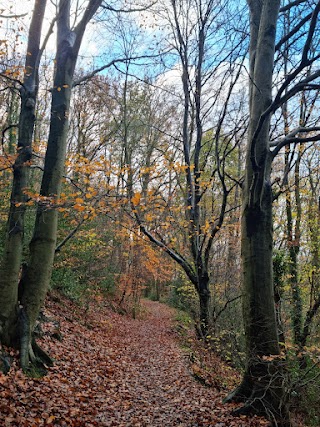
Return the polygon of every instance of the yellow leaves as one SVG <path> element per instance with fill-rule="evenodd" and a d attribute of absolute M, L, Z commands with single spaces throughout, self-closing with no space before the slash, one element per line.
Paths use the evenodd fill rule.
<path fill-rule="evenodd" d="M 83 212 L 86 208 L 86 207 L 82 205 L 77 203 L 77 204 L 74 205 L 74 209 L 79 212 Z"/>
<path fill-rule="evenodd" d="M 205 234 L 207 234 L 210 230 L 211 227 L 209 221 L 207 220 L 206 219 L 205 223 L 202 228 L 202 232 Z"/>
<path fill-rule="evenodd" d="M 260 358 L 264 361 L 267 362 L 271 362 L 279 360 L 285 360 L 286 356 L 284 352 L 279 353 L 281 354 L 269 355 L 264 355 Z"/>
<path fill-rule="evenodd" d="M 81 198 L 76 198 L 75 200 L 76 204 L 80 204 L 84 203 L 84 200 Z"/>
<path fill-rule="evenodd" d="M 57 91 L 59 92 L 63 89 L 61 88 L 67 88 L 70 86 L 65 84 L 60 87 L 60 86 L 57 87 Z"/>
<path fill-rule="evenodd" d="M 7 76 L 10 76 L 10 78 L 17 79 L 21 77 L 23 71 L 23 67 L 19 66 L 12 66 L 12 67 L 5 70 L 4 70 L 3 74 Z"/>
<path fill-rule="evenodd" d="M 149 222 L 153 220 L 153 215 L 149 214 L 146 214 L 145 216 L 145 220 Z"/>
<path fill-rule="evenodd" d="M 5 155 L 0 155 L 0 168 L 10 168 L 13 166 L 16 156 L 14 155 L 7 154 Z M 15 128 L 14 131 L 16 131 Z"/>
<path fill-rule="evenodd" d="M 47 425 L 52 423 L 55 419 L 56 417 L 52 415 L 46 420 L 46 423 Z"/>
<path fill-rule="evenodd" d="M 134 206 L 138 206 L 140 202 L 141 198 L 141 194 L 142 193 L 138 192 L 136 193 L 135 193 L 133 197 L 132 196 L 131 201 Z"/>

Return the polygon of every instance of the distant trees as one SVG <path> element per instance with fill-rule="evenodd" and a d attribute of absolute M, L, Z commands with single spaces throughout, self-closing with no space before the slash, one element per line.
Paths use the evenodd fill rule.
<path fill-rule="evenodd" d="M 228 196 L 237 184 L 237 179 L 232 176 L 229 160 L 237 149 L 242 135 L 240 129 L 245 120 L 239 112 L 235 94 L 237 91 L 236 86 L 242 70 L 243 52 L 243 38 L 234 37 L 227 25 L 222 26 L 217 17 L 229 13 L 226 7 L 214 1 L 196 2 L 171 1 L 167 6 L 160 6 L 156 11 L 168 27 L 167 44 L 172 47 L 172 57 L 177 63 L 176 67 L 181 79 L 181 89 L 173 97 L 179 97 L 176 106 L 178 115 L 172 127 L 175 136 L 167 135 L 168 145 L 168 153 L 165 158 L 168 166 L 165 176 L 171 175 L 175 189 L 168 183 L 169 190 L 162 192 L 163 204 L 167 217 L 162 226 L 153 224 L 142 211 L 150 202 L 144 196 L 139 202 L 135 196 L 134 186 L 129 184 L 129 193 L 132 203 L 132 210 L 141 230 L 152 242 L 160 247 L 176 262 L 180 265 L 197 292 L 199 300 L 199 334 L 204 337 L 208 334 L 210 321 L 210 275 L 214 273 L 209 268 L 212 246 L 216 235 L 222 227 L 228 207 Z M 180 225 L 176 224 L 176 230 L 183 229 L 182 233 L 184 245 L 179 247 L 176 243 L 177 237 L 172 229 L 175 216 L 169 212 L 176 209 L 177 201 L 181 210 Z M 168 154 L 174 150 L 180 153 L 176 158 L 170 158 Z M 216 37 L 220 40 L 221 45 L 217 50 Z M 152 183 L 145 181 L 148 188 L 152 188 Z M 168 233 L 169 223 L 172 236 Z M 221 48 L 225 54 L 221 57 Z M 177 170 L 178 162 L 181 170 Z"/>

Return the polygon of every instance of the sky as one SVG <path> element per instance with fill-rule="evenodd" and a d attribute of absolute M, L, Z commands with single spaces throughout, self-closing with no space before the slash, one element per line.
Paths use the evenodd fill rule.
<path fill-rule="evenodd" d="M 164 39 L 168 36 L 169 30 L 167 26 L 168 22 L 165 16 L 159 18 L 151 12 L 141 12 L 133 14 L 116 14 L 98 17 L 100 22 L 94 20 L 88 25 L 80 52 L 77 66 L 88 71 L 100 67 L 115 58 L 124 57 L 124 49 L 131 55 L 135 56 L 146 52 L 150 54 L 157 52 L 157 42 L 161 46 L 160 39 Z M 28 29 L 35 0 L 0 0 L 0 9 L 3 9 L 3 14 L 27 14 L 17 19 L 3 19 L 0 28 L 1 39 L 7 38 L 14 40 L 17 33 L 9 28 L 18 28 L 19 40 L 17 50 L 23 59 L 25 54 Z M 141 78 L 153 77 L 156 86 L 169 88 L 176 87 L 176 94 L 182 94 L 181 87 L 181 79 L 182 69 L 176 54 L 166 58 L 166 64 L 154 65 L 150 68 L 147 64 L 154 61 L 144 60 L 144 66 L 131 65 L 130 71 L 133 75 L 137 75 Z M 48 64 L 53 63 L 55 54 L 56 35 L 54 32 L 49 39 L 44 57 Z M 47 32 L 52 18 L 55 14 L 55 6 L 48 0 L 46 15 L 44 23 L 43 38 Z M 87 0 L 83 0 L 80 4 L 85 5 Z M 216 83 L 221 81 L 216 76 Z M 117 78 L 121 79 L 121 75 L 117 74 Z M 112 72 L 111 68 L 105 74 Z M 191 75 L 194 69 L 190 68 Z M 165 3 L 161 2 L 163 8 Z M 120 68 L 125 66 L 120 64 Z"/>
<path fill-rule="evenodd" d="M 18 15 L 18 18 L 14 19 L 3 19 L 0 23 L 0 35 L 1 39 L 7 38 L 12 41 L 15 40 L 17 34 L 19 34 L 19 42 L 16 48 L 21 55 L 25 55 L 25 44 L 27 39 L 28 29 L 34 4 L 34 0 L 10 0 L 8 1 L 0 0 L 0 8 L 2 15 Z M 96 27 L 91 22 L 88 26 L 81 50 L 83 59 L 89 63 L 92 62 L 92 57 L 99 55 L 101 52 L 101 39 L 97 36 Z M 47 1 L 47 5 L 45 19 L 43 25 L 43 34 L 42 38 L 44 38 L 49 28 L 53 16 L 55 16 L 55 8 L 51 1 Z M 56 31 L 50 36 L 46 49 L 46 56 L 53 58 L 55 54 L 56 38 Z M 107 44 L 106 39 L 103 45 Z"/>

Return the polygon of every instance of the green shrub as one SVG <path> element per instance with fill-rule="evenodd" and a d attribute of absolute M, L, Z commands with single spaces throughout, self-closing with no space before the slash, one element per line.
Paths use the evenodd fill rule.
<path fill-rule="evenodd" d="M 303 369 L 299 367 L 299 361 L 294 351 L 290 351 L 288 357 L 288 369 L 291 386 L 290 389 L 290 397 L 292 410 L 303 416 L 306 427 L 320 427 L 320 414 L 319 410 L 320 406 L 320 369 L 319 362 L 312 360 L 306 355 L 304 360 L 305 366 Z"/>
<path fill-rule="evenodd" d="M 60 267 L 62 268 L 55 268 L 53 271 L 51 281 L 51 287 L 58 290 L 72 300 L 80 302 L 82 296 L 84 292 L 84 286 L 79 279 L 79 278 L 75 272 L 69 268 Z"/>

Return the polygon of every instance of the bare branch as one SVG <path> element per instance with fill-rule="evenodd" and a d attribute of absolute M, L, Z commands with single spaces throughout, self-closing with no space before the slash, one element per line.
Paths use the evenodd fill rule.
<path fill-rule="evenodd" d="M 308 1 L 306 0 L 296 0 L 286 5 L 281 8 L 280 8 L 279 12 L 281 13 L 287 11 L 293 7 L 297 6 L 306 2 Z"/>
<path fill-rule="evenodd" d="M 78 223 L 74 229 L 57 245 L 55 249 L 55 253 L 56 253 L 60 252 L 62 247 L 75 235 L 85 221 L 85 220 L 83 217 Z"/>
<path fill-rule="evenodd" d="M 243 295 L 239 295 L 231 299 L 227 300 L 222 309 L 220 309 L 218 313 L 214 315 L 214 322 L 216 322 L 221 315 L 227 308 L 229 304 L 241 298 L 242 296 Z"/>
<path fill-rule="evenodd" d="M 281 39 L 279 41 L 275 46 L 275 51 L 278 51 L 283 44 L 287 41 L 300 30 L 307 21 L 312 17 L 312 13 L 310 13 L 304 17 L 292 30 Z"/>
<path fill-rule="evenodd" d="M 305 43 L 302 56 L 301 63 L 306 63 L 308 60 L 308 53 L 310 49 L 316 27 L 317 22 L 320 9 L 320 0 L 313 11 L 311 20 L 307 39 Z"/>
<path fill-rule="evenodd" d="M 4 72 L 0 72 L 0 76 L 5 79 L 13 83 L 17 83 L 18 84 L 22 87 L 24 86 L 21 80 L 14 78 Z"/>
<path fill-rule="evenodd" d="M 53 32 L 53 28 L 57 20 L 57 15 L 52 21 L 50 24 L 49 28 L 45 37 L 43 41 L 43 43 L 39 51 L 38 57 L 38 61 L 39 63 L 41 58 L 48 41 L 50 36 Z"/>
<path fill-rule="evenodd" d="M 106 64 L 96 69 L 84 76 L 80 78 L 73 82 L 73 87 L 77 86 L 86 81 L 90 79 L 100 72 L 118 63 L 125 63 L 129 61 L 141 59 L 154 58 L 159 56 L 158 54 L 156 55 L 144 55 L 131 57 L 121 58 L 113 60 Z"/>
<path fill-rule="evenodd" d="M 12 19 L 24 17 L 28 15 L 28 13 L 23 13 L 25 14 L 13 15 L 6 15 L 0 14 L 0 18 L 5 19 Z"/>
<path fill-rule="evenodd" d="M 270 147 L 275 147 L 273 151 L 272 152 L 272 156 L 275 157 L 284 146 L 294 143 L 303 143 L 312 142 L 320 140 L 320 134 L 317 134 L 309 137 L 305 137 L 295 136 L 297 135 L 305 133 L 316 132 L 320 132 L 320 127 L 312 127 L 308 128 L 300 127 L 295 129 L 279 141 L 275 141 L 271 143 L 270 142 Z"/>
<path fill-rule="evenodd" d="M 139 8 L 120 9 L 115 8 L 109 5 L 105 5 L 103 4 L 102 3 L 101 8 L 112 12 L 120 13 L 124 13 L 141 12 L 147 10 L 153 6 L 158 2 L 156 1 L 154 1 L 154 2 L 147 6 L 146 6 Z"/>
<path fill-rule="evenodd" d="M 4 148 L 4 143 L 5 133 L 9 130 L 13 128 L 18 128 L 18 124 L 12 124 L 6 127 L 2 130 L 1 141 L 1 146 L 2 146 L 4 151 L 5 151 Z"/>
<path fill-rule="evenodd" d="M 177 253 L 170 248 L 150 233 L 142 223 L 141 219 L 137 213 L 134 213 L 140 229 L 148 238 L 151 242 L 155 244 L 162 249 L 175 261 L 181 266 L 193 284 L 197 286 L 196 276 L 191 265 L 187 261 L 182 255 Z"/>
<path fill-rule="evenodd" d="M 275 100 L 274 101 L 269 108 L 270 112 L 273 112 L 291 98 L 298 93 L 305 90 L 315 90 L 320 89 L 320 84 L 312 84 L 310 83 L 319 77 L 320 77 L 320 70 L 318 70 L 304 79 L 299 82 L 289 90 L 286 92 L 284 96 L 276 96 Z"/>

